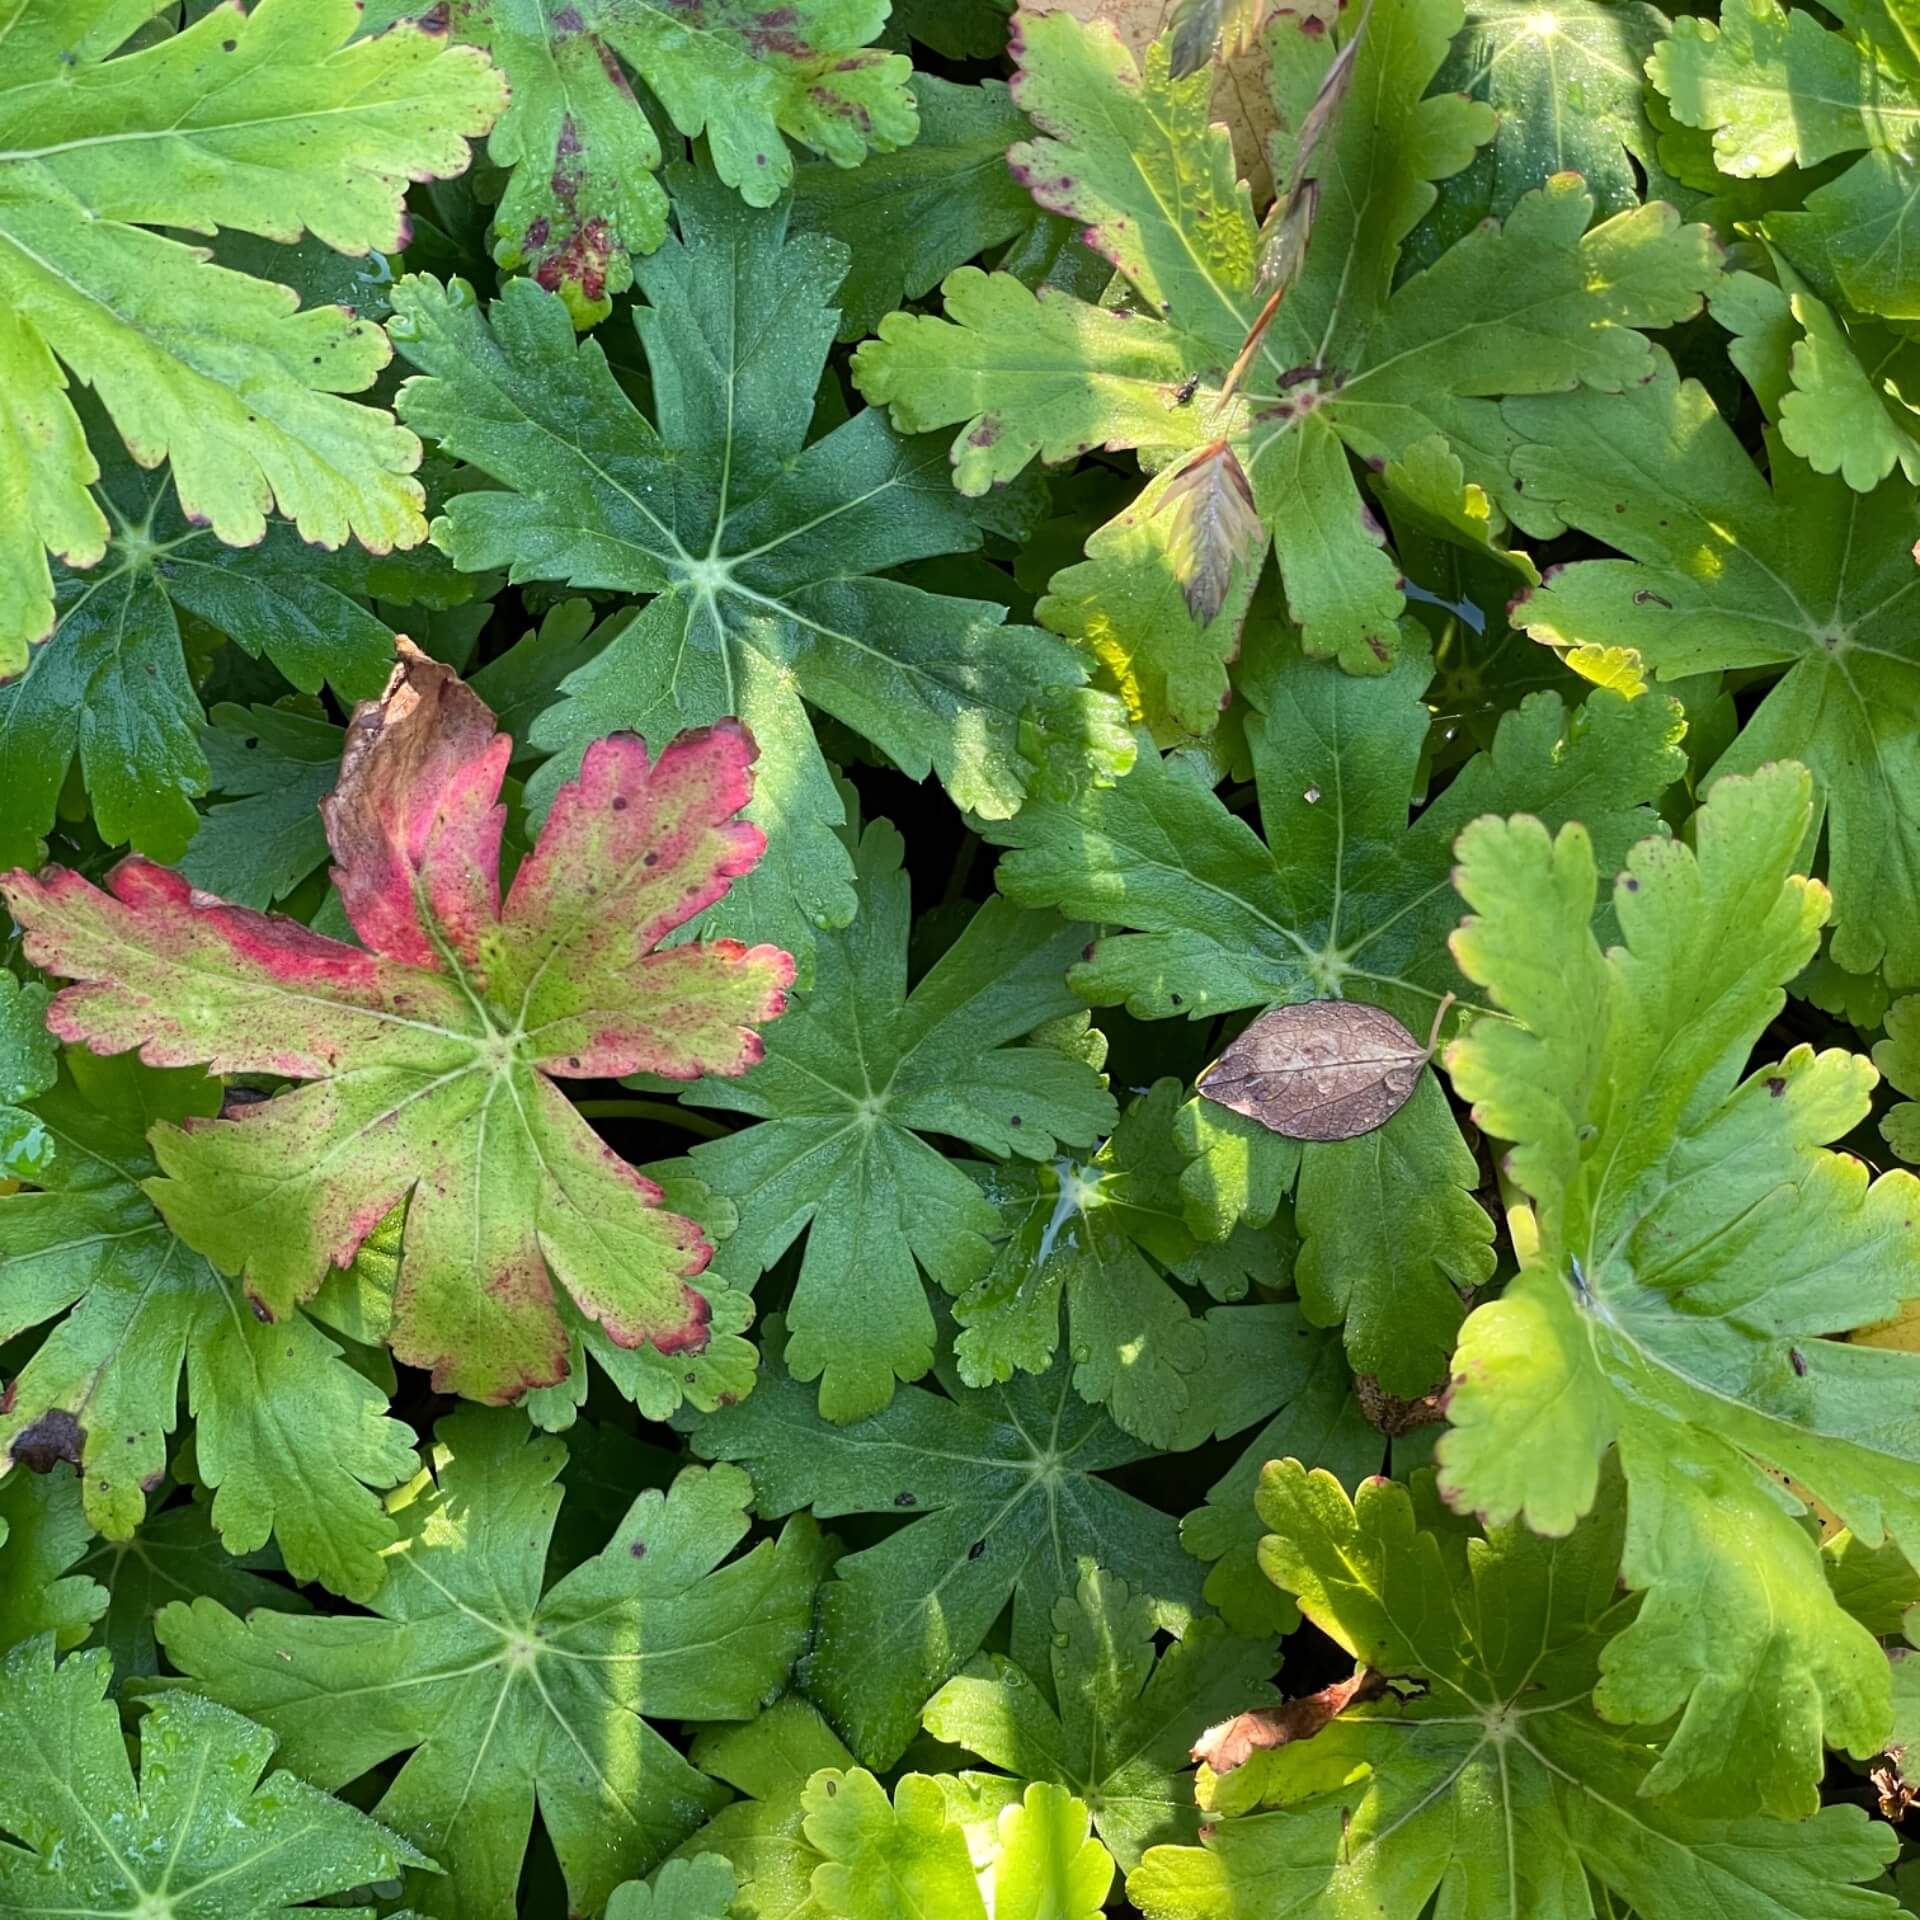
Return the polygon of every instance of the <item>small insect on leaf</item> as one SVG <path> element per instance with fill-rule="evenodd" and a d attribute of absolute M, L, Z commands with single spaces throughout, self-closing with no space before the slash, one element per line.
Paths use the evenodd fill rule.
<path fill-rule="evenodd" d="M 1202 626 L 1210 622 L 1223 606 L 1237 566 L 1255 561 L 1265 541 L 1265 530 L 1256 510 L 1249 480 L 1228 443 L 1222 439 L 1201 450 L 1167 487 L 1159 510 L 1170 513 L 1169 552 L 1191 616 Z"/>
<path fill-rule="evenodd" d="M 1379 1008 L 1346 1001 L 1315 1001 L 1274 1008 L 1255 1021 L 1199 1080 L 1203 1096 L 1288 1138 L 1323 1142 L 1354 1138 L 1386 1124 L 1407 1101 L 1433 1051 L 1433 1038 L 1424 1047 L 1395 1017 Z M 1450 1003 L 1450 996 L 1435 1013 L 1435 1035 Z"/>

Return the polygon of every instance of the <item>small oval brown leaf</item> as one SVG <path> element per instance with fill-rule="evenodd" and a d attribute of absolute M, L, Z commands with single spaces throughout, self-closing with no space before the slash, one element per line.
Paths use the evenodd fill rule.
<path fill-rule="evenodd" d="M 1431 1053 L 1395 1017 L 1373 1006 L 1339 1000 L 1306 1002 L 1272 1009 L 1247 1028 L 1199 1080 L 1203 1096 L 1290 1139 L 1327 1142 L 1353 1138 L 1383 1126 L 1408 1100 Z"/>

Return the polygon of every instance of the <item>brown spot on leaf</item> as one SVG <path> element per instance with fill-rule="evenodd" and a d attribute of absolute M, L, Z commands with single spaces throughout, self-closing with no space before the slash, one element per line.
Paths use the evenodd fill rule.
<path fill-rule="evenodd" d="M 1391 1394 L 1382 1389 L 1374 1376 L 1362 1374 L 1354 1377 L 1354 1396 L 1364 1415 L 1375 1428 L 1389 1437 L 1398 1437 L 1421 1426 L 1438 1423 L 1445 1419 L 1445 1391 L 1442 1387 L 1413 1399 Z"/>
<path fill-rule="evenodd" d="M 81 1464 L 87 1432 L 74 1415 L 65 1409 L 51 1409 L 27 1427 L 13 1440 L 11 1457 L 36 1474 L 48 1474 L 58 1462 L 64 1461 L 78 1468 Z"/>

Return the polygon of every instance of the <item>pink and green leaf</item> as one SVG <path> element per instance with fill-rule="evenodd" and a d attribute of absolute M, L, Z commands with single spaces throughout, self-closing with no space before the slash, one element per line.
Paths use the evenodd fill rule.
<path fill-rule="evenodd" d="M 114 869 L 104 890 L 62 868 L 0 881 L 35 963 L 70 981 L 48 1010 L 53 1032 L 105 1055 L 136 1048 L 149 1063 L 275 1074 L 307 1083 L 229 1116 L 155 1128 L 153 1196 L 177 1234 L 244 1283 L 263 1319 L 290 1314 L 400 1201 L 408 1207 L 391 1342 L 400 1359 L 431 1369 L 439 1388 L 499 1402 L 565 1377 L 570 1343 L 553 1287 L 620 1346 L 695 1353 L 705 1347 L 717 1282 L 700 1283 L 712 1251 L 696 1224 L 662 1207 L 660 1190 L 603 1145 L 547 1075 L 739 1075 L 761 1056 L 758 1025 L 781 1013 L 794 966 L 786 952 L 727 941 L 658 946 L 715 904 L 764 851 L 760 830 L 736 818 L 750 797 L 753 741 L 735 721 L 684 736 L 655 758 L 631 735 L 594 745 L 501 905 L 499 792 L 510 748 L 484 704 L 447 669 L 406 647 L 385 696 L 355 715 L 336 792 L 323 806 L 340 895 L 365 949 L 194 891 L 179 875 L 136 858 Z"/>

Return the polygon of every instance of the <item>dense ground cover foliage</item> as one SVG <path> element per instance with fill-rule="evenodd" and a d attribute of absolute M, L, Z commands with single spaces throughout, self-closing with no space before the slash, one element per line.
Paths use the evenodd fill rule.
<path fill-rule="evenodd" d="M 1920 6 L 1904 0 L 1400 0 L 440 0 L 0 0 L 0 1911 L 238 1920 L 288 1913 L 688 1920 L 1869 1920 L 1920 1905 L 1920 1181 L 1920 749 Z"/>

